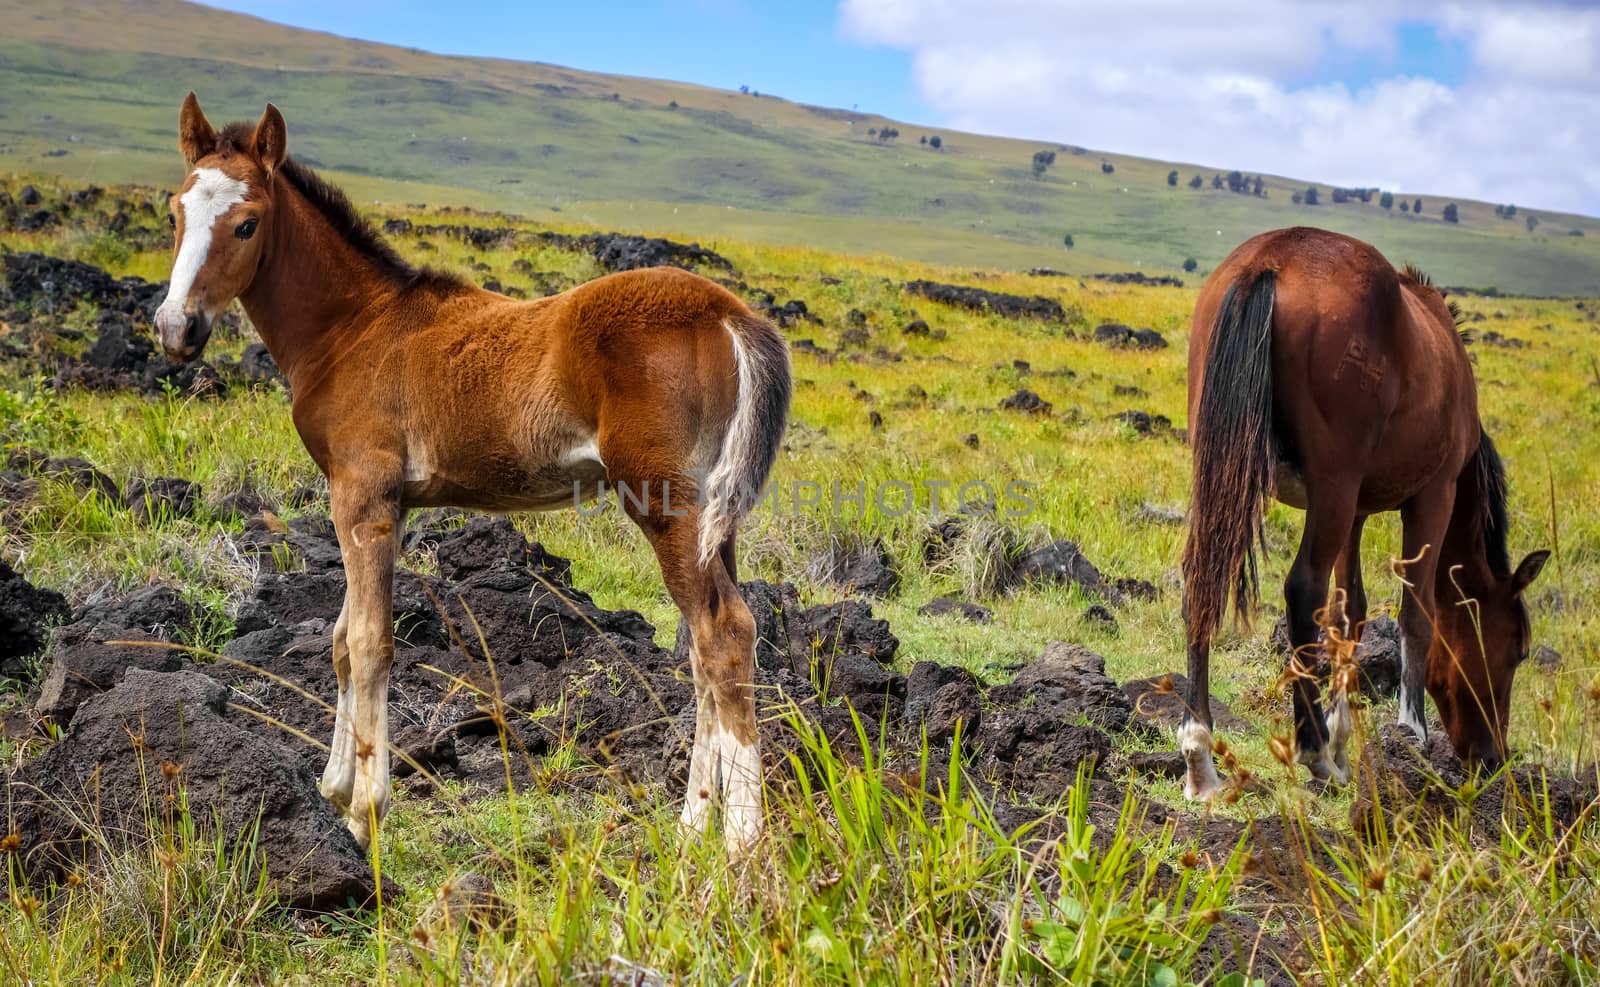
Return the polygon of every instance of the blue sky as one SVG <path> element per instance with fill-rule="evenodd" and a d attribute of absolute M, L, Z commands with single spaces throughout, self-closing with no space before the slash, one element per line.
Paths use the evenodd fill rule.
<path fill-rule="evenodd" d="M 1600 2 L 1561 0 L 1122 0 L 797 0 L 612 0 L 593 4 L 394 0 L 215 0 L 215 5 L 302 27 L 449 54 L 489 55 L 730 88 L 744 85 L 793 100 L 881 113 L 910 123 L 1059 142 L 1202 165 L 1287 175 L 1331 184 L 1374 186 L 1600 214 L 1600 129 L 1589 124 L 1600 101 Z"/>

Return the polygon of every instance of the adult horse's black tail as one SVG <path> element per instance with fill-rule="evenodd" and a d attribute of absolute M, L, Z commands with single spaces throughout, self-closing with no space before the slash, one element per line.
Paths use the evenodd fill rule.
<path fill-rule="evenodd" d="M 1183 558 L 1184 608 L 1190 644 L 1210 640 L 1226 609 L 1230 588 L 1236 613 L 1246 621 L 1259 594 L 1255 550 L 1262 536 L 1264 501 L 1273 489 L 1276 456 L 1273 426 L 1272 325 L 1276 274 L 1269 270 L 1240 278 L 1227 290 L 1210 338 L 1196 420 L 1189 423 L 1193 470 L 1188 537 Z"/>

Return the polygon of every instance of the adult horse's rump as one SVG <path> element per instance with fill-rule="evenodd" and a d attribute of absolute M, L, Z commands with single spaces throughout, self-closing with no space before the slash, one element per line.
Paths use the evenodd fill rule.
<path fill-rule="evenodd" d="M 1511 570 L 1506 544 L 1506 489 L 1502 463 L 1479 419 L 1472 367 L 1443 296 L 1412 268 L 1398 273 L 1372 246 L 1339 234 L 1304 227 L 1260 234 L 1239 247 L 1208 278 L 1197 301 L 1189 347 L 1189 431 L 1193 461 L 1190 527 L 1183 563 L 1190 696 L 1178 739 L 1187 763 L 1185 791 L 1190 798 L 1208 798 L 1219 785 L 1210 750 L 1209 646 L 1231 596 L 1236 611 L 1245 615 L 1257 594 L 1255 553 L 1266 496 L 1306 510 L 1305 532 L 1283 588 L 1295 660 L 1318 643 L 1317 613 L 1328 604 L 1330 572 L 1345 595 L 1344 632 L 1355 635 L 1367 615 L 1358 554 L 1363 524 L 1374 512 L 1401 511 L 1407 588 L 1400 615 L 1403 663 L 1400 721 L 1424 736 L 1424 690 L 1434 698 L 1447 734 L 1462 758 L 1495 764 L 1505 757 L 1511 681 L 1529 645 L 1530 625 L 1521 595 L 1549 556 L 1536 551 Z M 1293 675 L 1293 709 L 1299 758 L 1318 778 L 1349 778 L 1343 747 L 1351 725 L 1345 696 L 1336 693 L 1324 719 L 1316 680 Z"/>

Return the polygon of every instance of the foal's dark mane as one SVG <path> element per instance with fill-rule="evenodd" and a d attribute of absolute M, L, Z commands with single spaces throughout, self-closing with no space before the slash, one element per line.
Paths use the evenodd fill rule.
<path fill-rule="evenodd" d="M 420 268 L 407 262 L 355 208 L 343 191 L 324 180 L 312 170 L 291 157 L 284 161 L 277 171 L 329 224 L 341 238 L 375 266 L 378 271 L 395 286 L 403 289 L 428 286 L 443 288 L 459 287 L 465 283 L 458 275 L 427 267 Z M 236 121 L 226 126 L 219 135 L 218 150 L 223 153 L 247 154 L 255 125 Z"/>

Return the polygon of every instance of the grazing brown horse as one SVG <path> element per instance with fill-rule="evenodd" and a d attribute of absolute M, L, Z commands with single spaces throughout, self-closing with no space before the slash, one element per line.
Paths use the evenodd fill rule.
<path fill-rule="evenodd" d="M 1506 546 L 1506 488 L 1502 463 L 1479 419 L 1472 366 L 1443 295 L 1412 268 L 1398 273 L 1371 245 L 1325 230 L 1294 228 L 1261 234 L 1240 246 L 1212 273 L 1199 294 L 1190 338 L 1188 384 L 1193 473 L 1189 534 L 1183 562 L 1190 695 L 1178 738 L 1186 763 L 1185 795 L 1200 800 L 1216 792 L 1208 685 L 1209 646 L 1231 594 L 1236 612 L 1246 613 L 1257 594 L 1254 549 L 1261 536 L 1264 499 L 1270 496 L 1307 512 L 1302 540 L 1284 587 L 1290 638 L 1297 657 L 1318 646 L 1317 613 L 1328 605 L 1330 572 L 1344 594 L 1344 634 L 1357 634 L 1367 612 L 1359 556 L 1362 527 L 1371 513 L 1401 511 L 1407 588 L 1400 612 L 1403 669 L 1399 719 L 1422 739 L 1425 735 L 1424 690 L 1435 699 L 1445 730 L 1461 757 L 1494 765 L 1505 759 L 1511 680 L 1529 645 L 1530 625 L 1522 593 L 1539 573 L 1549 553 L 1532 552 L 1513 572 Z M 1351 725 L 1346 697 L 1336 691 L 1324 721 L 1315 679 L 1296 673 L 1292 700 L 1299 760 L 1318 778 L 1349 779 L 1344 749 Z"/>
<path fill-rule="evenodd" d="M 707 821 L 711 792 L 720 782 L 726 842 L 738 850 L 760 836 L 763 816 L 753 678 L 754 623 L 735 579 L 735 529 L 763 486 L 780 444 L 792 387 L 788 351 L 780 332 L 725 289 L 683 270 L 653 269 L 607 276 L 553 297 L 523 303 L 404 261 L 361 220 L 344 195 L 287 156 L 285 120 L 270 103 L 258 124 L 212 129 L 191 92 L 181 108 L 180 145 L 190 171 L 171 204 L 177 249 L 169 292 L 155 317 L 161 344 L 174 360 L 198 358 L 216 315 L 236 296 L 291 385 L 293 424 L 325 476 L 349 587 L 332 639 L 339 692 L 336 726 L 321 790 L 344 811 L 356 839 L 368 845 L 389 804 L 388 679 L 393 657 L 392 590 L 399 535 L 407 508 L 448 505 L 495 511 L 558 509 L 626 483 L 623 507 L 651 541 L 667 588 L 689 625 L 698 714 L 682 824 L 699 833 Z"/>

